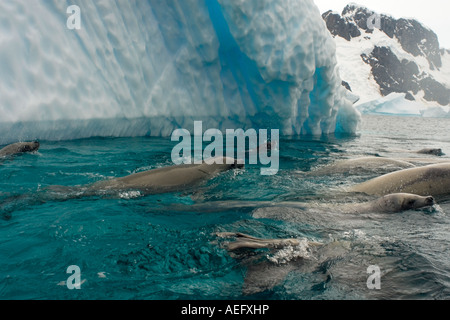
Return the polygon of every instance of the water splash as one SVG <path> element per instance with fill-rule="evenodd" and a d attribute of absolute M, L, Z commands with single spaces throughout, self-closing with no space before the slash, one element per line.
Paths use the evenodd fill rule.
<path fill-rule="evenodd" d="M 300 258 L 307 259 L 312 258 L 309 241 L 306 239 L 297 239 L 300 243 L 296 246 L 288 246 L 276 251 L 275 253 L 267 255 L 267 259 L 272 262 L 279 265 L 288 263 L 289 262 Z"/>

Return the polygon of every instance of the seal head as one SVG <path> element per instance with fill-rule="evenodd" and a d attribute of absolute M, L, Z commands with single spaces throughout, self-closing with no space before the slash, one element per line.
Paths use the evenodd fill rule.
<path fill-rule="evenodd" d="M 423 154 L 439 156 L 443 156 L 444 154 L 440 148 L 435 149 L 433 148 L 427 148 L 417 151 L 418 154 Z"/>
<path fill-rule="evenodd" d="M 399 212 L 418 209 L 425 207 L 433 206 L 436 202 L 432 196 L 421 196 L 413 194 L 403 193 L 397 193 L 393 194 L 387 195 L 377 200 L 376 203 L 384 212 Z"/>
<path fill-rule="evenodd" d="M 38 150 L 40 146 L 40 143 L 37 141 L 33 141 L 35 142 L 25 143 L 21 144 L 18 149 L 19 153 L 33 152 Z"/>
<path fill-rule="evenodd" d="M 41 144 L 37 141 L 33 141 L 35 142 L 21 142 L 12 144 L 7 146 L 0 150 L 0 156 L 4 157 L 9 156 L 17 155 L 18 154 L 37 151 L 39 149 L 40 145 Z"/>

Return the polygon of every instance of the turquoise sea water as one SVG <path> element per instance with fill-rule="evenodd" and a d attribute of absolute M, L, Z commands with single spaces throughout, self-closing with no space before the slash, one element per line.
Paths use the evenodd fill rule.
<path fill-rule="evenodd" d="M 274 176 L 261 176 L 258 165 L 224 173 L 193 191 L 145 196 L 124 192 L 116 196 L 75 198 L 53 197 L 45 188 L 54 185 L 77 186 L 156 168 L 171 165 L 171 151 L 175 144 L 166 138 L 94 138 L 72 141 L 42 141 L 38 153 L 21 155 L 12 160 L 4 160 L 0 166 L 0 299 L 278 299 L 450 299 L 450 201 L 441 198 L 435 207 L 391 215 L 379 214 L 343 215 L 333 211 L 333 203 L 367 200 L 345 192 L 346 187 L 379 175 L 380 172 L 312 176 L 304 173 L 340 160 L 362 156 L 418 157 L 407 151 L 431 147 L 440 148 L 450 157 L 450 119 L 427 119 L 411 117 L 364 116 L 361 135 L 353 138 L 314 138 L 282 137 L 280 143 L 280 172 Z M 306 246 L 275 251 L 261 250 L 231 254 L 223 246 L 223 240 L 216 238 L 216 232 L 241 232 L 263 238 L 294 238 L 324 243 L 323 249 L 317 250 Z M 329 211 L 320 213 L 279 208 L 287 219 L 258 218 L 253 215 L 258 209 L 238 204 L 244 201 L 288 201 L 329 204 Z M 367 267 L 377 265 L 381 271 L 381 290 L 370 290 L 367 286 Z M 81 289 L 69 290 L 66 284 L 70 274 L 65 272 L 70 265 L 78 265 L 81 271 Z"/>

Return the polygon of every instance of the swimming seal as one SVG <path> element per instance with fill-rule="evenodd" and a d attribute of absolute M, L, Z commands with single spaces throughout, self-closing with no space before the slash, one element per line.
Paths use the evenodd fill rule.
<path fill-rule="evenodd" d="M 307 173 L 301 172 L 303 174 L 314 176 L 334 174 L 361 174 L 366 172 L 370 173 L 375 172 L 382 173 L 386 173 L 408 168 L 416 167 L 411 163 L 403 160 L 397 159 L 378 157 L 362 157 L 360 158 L 350 159 L 339 161 L 333 164 Z"/>
<path fill-rule="evenodd" d="M 350 188 L 350 191 L 365 193 L 371 195 L 386 195 L 392 193 L 411 193 L 423 196 L 430 195 L 436 197 L 441 196 L 450 195 L 450 163 L 443 163 L 402 170 L 390 173 L 376 178 Z"/>
<path fill-rule="evenodd" d="M 283 220 L 283 212 L 282 208 L 292 209 L 296 212 L 302 212 L 313 215 L 324 214 L 355 214 L 378 213 L 397 213 L 405 211 L 418 209 L 435 205 L 434 197 L 430 196 L 422 196 L 414 194 L 402 193 L 396 193 L 383 196 L 373 200 L 362 202 L 338 203 L 310 203 L 291 201 L 276 202 L 270 201 L 214 201 L 186 206 L 174 206 L 173 210 L 191 211 L 198 212 L 219 212 L 238 209 L 242 209 L 251 210 L 253 218 L 265 218 Z"/>
<path fill-rule="evenodd" d="M 0 157 L 4 157 L 11 156 L 23 153 L 36 151 L 40 148 L 40 143 L 36 141 L 32 142 L 21 142 L 12 144 L 7 146 L 0 150 Z"/>
<path fill-rule="evenodd" d="M 431 196 L 420 196 L 415 194 L 401 193 L 396 193 L 394 194 L 390 194 L 369 202 L 365 203 L 351 205 L 347 206 L 347 213 L 366 213 L 370 212 L 391 213 L 396 213 L 405 211 L 418 209 L 435 205 L 435 199 Z"/>
<path fill-rule="evenodd" d="M 276 205 L 260 207 L 253 212 L 253 218 L 260 219 L 291 220 L 292 215 L 298 215 L 303 212 L 307 214 L 315 215 L 328 214 L 356 214 L 379 213 L 391 214 L 433 206 L 435 203 L 434 197 L 430 196 L 421 196 L 413 194 L 401 193 L 397 193 L 384 196 L 371 201 L 353 203 L 329 204 L 317 204 L 289 202 L 283 202 Z"/>
<path fill-rule="evenodd" d="M 445 155 L 444 154 L 440 148 L 424 148 L 426 149 L 422 149 L 415 152 L 419 154 L 423 154 L 439 156 Z"/>
<path fill-rule="evenodd" d="M 139 191 L 141 195 L 155 194 L 175 192 L 185 190 L 213 178 L 220 173 L 233 169 L 239 168 L 243 168 L 244 164 L 239 164 L 236 159 L 225 157 L 221 157 L 221 159 L 218 158 L 210 159 L 202 164 L 194 164 L 174 165 L 133 174 L 128 176 L 98 182 L 90 185 L 80 187 L 52 186 L 48 188 L 55 193 L 78 197 L 84 196 L 116 194 L 117 192 L 132 191 Z"/>
<path fill-rule="evenodd" d="M 220 238 L 234 238 L 236 241 L 226 243 L 227 250 L 232 251 L 245 248 L 250 249 L 258 249 L 265 248 L 278 249 L 283 248 L 289 246 L 298 246 L 300 243 L 300 241 L 296 239 L 265 239 L 253 237 L 242 233 L 222 232 L 215 235 Z"/>

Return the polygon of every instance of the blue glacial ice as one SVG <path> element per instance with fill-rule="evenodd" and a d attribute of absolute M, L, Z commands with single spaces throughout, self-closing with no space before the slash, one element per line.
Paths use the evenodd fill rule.
<path fill-rule="evenodd" d="M 83 138 L 94 136 L 170 136 L 173 130 L 180 128 L 192 129 L 195 120 L 202 120 L 205 127 L 223 130 L 230 128 L 253 128 L 278 129 L 285 135 L 309 134 L 355 133 L 361 116 L 347 98 L 336 66 L 335 45 L 313 0 L 116 0 L 16 0 L 0 2 L 0 144 L 21 140 L 37 139 L 50 140 Z M 73 4 L 80 8 L 81 29 L 70 30 L 65 22 L 72 16 L 66 9 Z"/>

